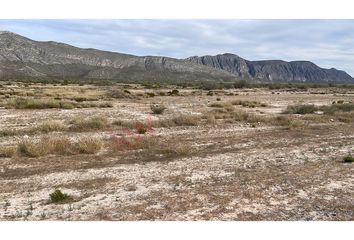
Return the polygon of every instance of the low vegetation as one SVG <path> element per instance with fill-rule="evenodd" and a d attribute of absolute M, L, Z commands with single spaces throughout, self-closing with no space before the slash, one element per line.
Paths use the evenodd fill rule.
<path fill-rule="evenodd" d="M 17 146 L 17 152 L 20 156 L 31 157 L 39 157 L 48 155 L 52 154 L 57 155 L 63 155 L 86 154 L 95 154 L 101 149 L 102 145 L 102 141 L 98 138 L 88 137 L 81 138 L 76 141 L 71 140 L 66 137 L 50 137 L 46 136 L 41 138 L 37 140 L 31 139 L 25 139 L 19 142 Z"/>
<path fill-rule="evenodd" d="M 5 105 L 6 108 L 19 109 L 52 109 L 56 108 L 61 109 L 86 108 L 92 108 L 96 107 L 101 108 L 110 108 L 114 106 L 109 102 L 88 102 L 90 103 L 71 101 L 62 100 L 48 99 L 41 99 L 19 98 L 14 98 L 16 99 L 9 100 Z"/>
<path fill-rule="evenodd" d="M 323 106 L 320 108 L 324 113 L 325 114 L 332 115 L 338 112 L 349 112 L 354 111 L 354 103 L 344 103 L 340 104 L 336 103 L 328 106 Z"/>
<path fill-rule="evenodd" d="M 307 104 L 305 105 L 291 105 L 287 107 L 285 111 L 282 112 L 285 114 L 311 114 L 318 110 L 318 109 L 315 105 L 311 105 Z"/>
<path fill-rule="evenodd" d="M 155 123 L 158 127 L 164 127 L 183 126 L 195 126 L 199 124 L 201 120 L 201 118 L 199 115 L 185 114 L 178 114 L 178 115 L 168 119 L 161 120 Z"/>
<path fill-rule="evenodd" d="M 92 116 L 94 117 L 85 118 L 81 117 L 73 119 L 75 120 L 70 121 L 70 125 L 69 130 L 72 131 L 82 132 L 87 131 L 102 130 L 107 128 L 108 126 L 108 121 L 106 118 L 97 116 Z"/>
<path fill-rule="evenodd" d="M 62 192 L 62 191 L 58 189 L 53 192 L 49 194 L 50 200 L 53 203 L 58 203 L 65 202 L 71 199 L 71 197 L 67 194 Z"/>
<path fill-rule="evenodd" d="M 352 155 L 348 155 L 344 157 L 343 160 L 344 162 L 349 163 L 353 163 L 354 161 L 354 157 Z"/>
<path fill-rule="evenodd" d="M 10 158 L 15 154 L 16 150 L 16 148 L 11 146 L 0 146 L 0 158 Z"/>
<path fill-rule="evenodd" d="M 240 105 L 244 107 L 254 108 L 257 107 L 267 107 L 267 104 L 256 101 L 239 100 L 235 100 L 231 101 L 231 104 L 234 105 Z"/>
<path fill-rule="evenodd" d="M 164 110 L 165 112 L 166 107 L 164 105 L 160 104 L 153 104 L 149 106 L 151 107 L 150 108 L 154 115 L 155 114 L 163 114 Z"/>

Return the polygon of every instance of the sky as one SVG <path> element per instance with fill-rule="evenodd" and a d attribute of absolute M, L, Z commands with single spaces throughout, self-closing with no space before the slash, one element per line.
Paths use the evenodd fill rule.
<path fill-rule="evenodd" d="M 304 60 L 311 61 L 324 68 L 334 68 L 343 70 L 354 77 L 354 20 L 208 20 L 128 20 L 97 20 L 89 19 L 87 20 L 0 20 L 0 30 L 11 31 L 29 38 L 40 41 L 57 41 L 84 48 L 92 48 L 136 55 L 140 56 L 153 55 L 183 58 L 192 56 L 213 55 L 225 53 L 232 53 L 249 60 L 261 60 L 278 59 L 287 61 Z"/>

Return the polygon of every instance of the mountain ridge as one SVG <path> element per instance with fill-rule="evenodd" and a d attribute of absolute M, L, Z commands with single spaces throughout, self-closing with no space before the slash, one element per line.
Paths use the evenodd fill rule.
<path fill-rule="evenodd" d="M 329 83 L 334 82 L 341 82 L 345 83 L 354 82 L 354 80 L 350 75 L 343 71 L 334 68 L 326 69 L 318 66 L 312 62 L 303 60 L 294 61 L 270 60 L 250 61 L 242 58 L 237 55 L 229 53 L 224 54 L 220 54 L 212 56 L 211 55 L 201 56 L 195 56 L 185 59 L 188 61 L 208 66 L 215 68 L 219 68 L 230 72 L 239 77 L 253 80 L 276 81 L 281 81 L 290 82 L 294 81 L 299 82 L 325 82 Z"/>
<path fill-rule="evenodd" d="M 0 31 L 0 78 L 11 77 L 49 77 L 68 78 L 128 80 L 133 81 L 137 80 L 158 81 L 233 81 L 246 79 L 256 81 L 272 81 L 333 82 L 354 82 L 353 78 L 344 72 L 334 69 L 323 69 L 310 62 L 303 63 L 299 61 L 287 62 L 281 60 L 249 61 L 231 53 L 220 54 L 215 56 L 195 56 L 184 59 L 179 59 L 162 56 L 137 56 L 129 54 L 112 52 L 89 48 L 80 48 L 64 43 L 49 41 L 36 41 L 8 31 Z"/>

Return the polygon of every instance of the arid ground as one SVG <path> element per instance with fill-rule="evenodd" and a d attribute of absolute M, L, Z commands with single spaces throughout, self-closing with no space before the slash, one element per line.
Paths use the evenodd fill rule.
<path fill-rule="evenodd" d="M 175 87 L 147 89 L 139 85 L 96 86 L 92 85 L 51 85 L 11 83 L 2 82 L 0 91 L 0 220 L 354 220 L 354 164 L 349 161 L 354 152 L 354 91 L 337 88 L 295 89 L 270 90 L 265 88 L 218 90 L 210 91 Z M 60 190 L 61 194 L 53 195 L 55 190 Z"/>

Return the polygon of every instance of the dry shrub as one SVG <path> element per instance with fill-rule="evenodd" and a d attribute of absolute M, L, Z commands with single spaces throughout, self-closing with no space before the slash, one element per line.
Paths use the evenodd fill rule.
<path fill-rule="evenodd" d="M 267 107 L 267 104 L 266 103 L 262 103 L 257 101 L 238 100 L 235 100 L 231 101 L 231 104 L 234 105 L 240 105 L 244 107 L 254 108 L 255 107 Z"/>
<path fill-rule="evenodd" d="M 329 115 L 333 115 L 338 112 L 349 112 L 354 111 L 354 104 L 352 103 L 342 103 L 340 104 L 333 104 L 329 106 L 324 106 L 320 107 L 321 111 L 322 109 L 324 113 Z"/>
<path fill-rule="evenodd" d="M 23 109 L 49 109 L 54 108 L 65 109 L 82 108 L 99 107 L 104 108 L 109 107 L 113 107 L 112 103 L 107 102 L 99 103 L 80 103 L 73 101 L 66 101 L 51 99 L 39 99 L 19 98 L 15 98 L 15 99 L 8 101 L 5 105 L 6 108 Z"/>
<path fill-rule="evenodd" d="M 50 154 L 66 155 L 71 153 L 71 143 L 69 139 L 64 137 L 43 137 L 38 140 L 25 139 L 18 143 L 17 150 L 17 151 L 21 156 L 36 157 L 44 156 Z"/>
<path fill-rule="evenodd" d="M 103 144 L 102 140 L 96 138 L 88 137 L 84 137 L 80 139 L 79 139 L 77 143 L 77 148 L 79 153 L 86 154 L 94 154 L 98 153 L 101 149 Z"/>
<path fill-rule="evenodd" d="M 155 123 L 155 125 L 162 127 L 184 126 L 195 126 L 199 124 L 201 119 L 201 117 L 197 115 L 187 114 L 181 114 L 179 115 L 178 115 L 169 119 L 161 120 L 160 121 Z"/>
<path fill-rule="evenodd" d="M 338 120 L 345 123 L 349 123 L 354 122 L 354 112 L 335 112 L 334 115 Z"/>
<path fill-rule="evenodd" d="M 13 129 L 1 129 L 0 132 L 0 137 L 4 137 L 17 135 L 23 132 L 21 130 Z"/>
<path fill-rule="evenodd" d="M 81 132 L 86 131 L 100 130 L 105 129 L 108 125 L 108 121 L 107 119 L 103 117 L 95 116 L 96 117 L 84 118 L 80 117 L 75 119 L 70 122 L 71 124 L 70 129 L 68 130 Z"/>
<path fill-rule="evenodd" d="M 17 151 L 19 155 L 29 157 L 39 157 L 51 154 L 60 155 L 71 155 L 80 153 L 89 154 L 95 154 L 101 149 L 102 145 L 102 141 L 98 139 L 89 137 L 85 137 L 78 140 L 77 142 L 73 141 L 66 137 L 50 137 L 46 136 L 41 138 L 37 140 L 33 140 L 27 139 L 20 141 L 17 146 Z"/>
<path fill-rule="evenodd" d="M 153 104 L 151 105 L 150 106 L 151 111 L 152 109 L 153 114 L 163 114 L 164 110 L 165 112 L 166 107 L 164 105 L 160 104 Z"/>
<path fill-rule="evenodd" d="M 135 96 L 130 93 L 131 92 L 121 90 L 119 89 L 115 89 L 108 91 L 106 95 L 111 98 L 119 99 L 128 98 L 135 98 Z"/>
<path fill-rule="evenodd" d="M 0 149 L 0 158 L 8 158 L 12 157 L 15 153 L 16 152 L 16 148 L 12 146 L 1 146 Z"/>
<path fill-rule="evenodd" d="M 48 121 L 41 124 L 42 125 L 37 126 L 36 130 L 37 130 L 44 133 L 55 132 L 65 131 L 67 130 L 67 126 L 66 126 L 62 123 L 58 121 Z"/>
<path fill-rule="evenodd" d="M 223 108 L 224 106 L 224 104 L 220 103 L 212 103 L 208 106 L 210 107 L 219 108 Z"/>
<path fill-rule="evenodd" d="M 273 125 L 286 127 L 290 129 L 291 128 L 295 128 L 302 127 L 304 124 L 301 122 L 297 120 L 287 116 L 279 116 L 275 117 L 271 117 L 268 121 L 269 123 Z"/>
<path fill-rule="evenodd" d="M 311 114 L 318 110 L 318 108 L 314 105 L 304 104 L 306 105 L 293 105 L 287 106 L 286 110 L 282 112 L 285 114 Z"/>

